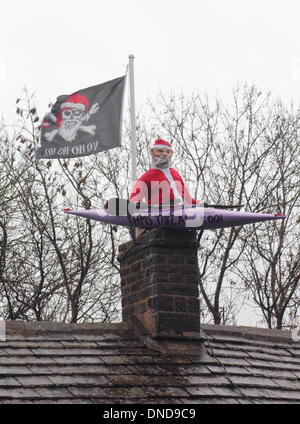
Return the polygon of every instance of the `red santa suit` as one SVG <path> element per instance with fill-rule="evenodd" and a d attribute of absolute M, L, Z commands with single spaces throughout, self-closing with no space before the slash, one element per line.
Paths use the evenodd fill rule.
<path fill-rule="evenodd" d="M 134 185 L 130 195 L 130 200 L 133 202 L 143 202 L 149 205 L 156 205 L 167 204 L 175 202 L 187 204 L 196 204 L 198 200 L 192 198 L 180 174 L 174 168 L 155 168 L 150 169 L 137 180 Z"/>

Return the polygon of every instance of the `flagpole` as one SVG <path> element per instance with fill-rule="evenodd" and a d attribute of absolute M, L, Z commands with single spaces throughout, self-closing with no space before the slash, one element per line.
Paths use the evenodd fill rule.
<path fill-rule="evenodd" d="M 134 55 L 130 54 L 129 57 L 129 69 L 130 91 L 130 111 L 131 133 L 131 161 L 132 165 L 131 167 L 131 171 L 132 181 L 136 181 L 137 177 L 136 168 L 136 128 L 135 105 L 135 101 L 134 78 Z"/>

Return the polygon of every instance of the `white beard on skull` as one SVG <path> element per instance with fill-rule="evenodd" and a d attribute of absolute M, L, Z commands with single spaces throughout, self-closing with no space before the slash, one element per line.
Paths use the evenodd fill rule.
<path fill-rule="evenodd" d="M 82 124 L 82 120 L 77 120 L 71 119 L 73 120 L 62 120 L 61 125 L 59 129 L 59 135 L 66 140 L 66 141 L 71 142 L 76 138 L 78 130 L 79 130 Z"/>

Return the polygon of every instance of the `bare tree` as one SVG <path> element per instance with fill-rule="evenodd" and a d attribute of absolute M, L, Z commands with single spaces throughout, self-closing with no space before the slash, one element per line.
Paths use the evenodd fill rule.
<path fill-rule="evenodd" d="M 287 218 L 279 224 L 272 223 L 256 226 L 255 231 L 251 228 L 246 230 L 244 236 L 247 242 L 245 253 L 244 268 L 239 273 L 246 286 L 252 293 L 254 301 L 258 305 L 269 328 L 275 327 L 280 329 L 284 326 L 290 327 L 297 324 L 299 307 L 300 253 L 300 231 L 299 227 L 300 195 L 299 181 L 300 173 L 299 138 L 298 130 L 299 114 L 285 108 L 279 101 L 273 108 L 273 117 L 265 134 L 265 139 L 261 141 L 267 150 L 269 146 L 268 161 L 260 172 L 258 177 L 260 181 L 255 197 L 267 198 L 269 210 L 280 210 Z"/>
<path fill-rule="evenodd" d="M 6 174 L 9 175 L 17 194 L 15 201 L 12 205 L 14 227 L 10 232 L 10 238 L 15 241 L 9 247 L 6 243 L 6 253 L 9 258 L 9 271 L 4 273 L 3 280 L 9 289 L 6 297 L 7 303 L 11 305 L 5 315 L 13 319 L 45 319 L 68 320 L 72 322 L 88 319 L 114 320 L 119 314 L 119 300 L 118 271 L 115 232 L 112 228 L 108 230 L 102 226 L 103 231 L 99 231 L 100 224 L 86 220 L 68 217 L 63 214 L 63 208 L 67 206 L 89 208 L 98 196 L 97 189 L 92 183 L 96 173 L 103 179 L 100 171 L 96 170 L 95 160 L 71 160 L 61 162 L 61 166 L 54 165 L 51 161 L 36 161 L 34 155 L 38 134 L 36 109 L 31 107 L 30 99 L 18 100 L 18 113 L 21 118 L 19 124 L 20 129 L 12 141 L 15 145 L 15 167 L 6 164 Z M 18 171 L 21 167 L 23 171 L 21 177 Z M 117 161 L 113 166 L 117 168 Z"/>
<path fill-rule="evenodd" d="M 284 190 L 285 186 L 296 203 L 295 193 L 290 185 L 286 185 L 284 175 L 278 181 L 270 178 L 267 182 L 265 176 L 270 167 L 270 161 L 274 167 L 273 153 L 281 151 L 276 144 L 275 140 L 268 135 L 274 128 L 277 111 L 271 100 L 270 94 L 265 95 L 255 87 L 245 85 L 242 89 L 238 87 L 233 93 L 233 105 L 227 108 L 219 101 L 211 102 L 208 97 L 195 93 L 191 97 L 171 95 L 168 99 L 161 94 L 159 104 L 152 105 L 152 111 L 158 127 L 162 128 L 164 135 L 174 141 L 177 157 L 176 164 L 190 182 L 194 181 L 194 190 L 198 197 L 202 189 L 209 203 L 230 204 L 240 204 L 247 210 L 254 212 L 283 210 L 279 196 L 272 198 L 273 190 Z M 263 224 L 261 226 L 239 227 L 206 232 L 202 236 L 199 251 L 199 287 L 206 306 L 216 324 L 235 323 L 238 312 L 242 309 L 248 294 L 251 278 L 247 280 L 245 293 L 245 269 L 249 269 L 249 253 L 261 248 L 270 226 Z M 286 163 L 287 173 L 294 175 L 299 166 L 294 154 L 290 162 Z M 294 137 L 297 117 L 293 116 L 294 124 L 285 122 L 288 136 Z M 289 276 L 285 284 L 285 289 L 290 283 L 295 288 L 297 284 Z M 289 305 L 296 300 L 291 296 L 285 299 Z M 249 249 L 249 240 L 251 236 L 255 240 Z M 279 231 L 280 223 L 271 225 Z M 264 310 L 263 302 L 258 304 Z M 267 286 L 271 285 L 267 276 Z M 256 258 L 251 262 L 255 265 Z M 253 302 L 257 303 L 255 295 Z M 205 312 L 204 317 L 209 320 Z M 260 230 L 262 234 L 258 237 Z"/>

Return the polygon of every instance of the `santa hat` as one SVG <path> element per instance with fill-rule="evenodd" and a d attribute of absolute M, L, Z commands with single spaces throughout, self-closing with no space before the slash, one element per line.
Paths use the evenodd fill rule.
<path fill-rule="evenodd" d="M 163 149 L 173 150 L 170 143 L 166 141 L 161 139 L 157 139 L 151 144 L 150 149 L 154 149 L 154 148 L 158 149 L 165 148 Z"/>
<path fill-rule="evenodd" d="M 61 109 L 71 108 L 81 109 L 84 111 L 88 111 L 90 107 L 90 104 L 87 98 L 83 95 L 76 93 L 69 96 L 63 104 L 62 102 Z"/>
<path fill-rule="evenodd" d="M 84 112 L 86 112 L 90 109 L 90 104 L 87 98 L 83 95 L 76 93 L 75 93 L 66 98 L 66 100 L 61 104 L 61 108 L 59 114 L 58 112 L 56 123 L 58 128 L 62 127 L 61 126 L 62 120 L 62 113 L 64 110 L 73 109 L 81 109 L 83 113 Z"/>

